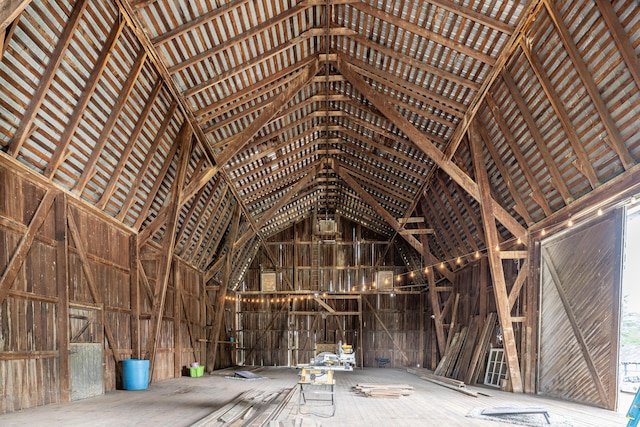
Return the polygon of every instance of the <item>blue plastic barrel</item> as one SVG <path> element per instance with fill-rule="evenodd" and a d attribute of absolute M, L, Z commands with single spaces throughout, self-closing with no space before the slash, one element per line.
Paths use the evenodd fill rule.
<path fill-rule="evenodd" d="M 122 376 L 123 384 L 123 389 L 128 390 L 143 390 L 148 388 L 149 378 L 149 360 L 135 359 L 128 359 L 122 361 L 123 372 Z"/>

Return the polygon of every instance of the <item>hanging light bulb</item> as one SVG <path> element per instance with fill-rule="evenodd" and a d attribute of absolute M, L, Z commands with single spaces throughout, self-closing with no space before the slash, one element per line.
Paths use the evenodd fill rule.
<path fill-rule="evenodd" d="M 541 235 L 544 236 L 546 235 L 546 230 L 544 229 L 541 230 Z"/>
<path fill-rule="evenodd" d="M 440 267 L 442 269 L 446 268 L 445 267 L 443 262 L 441 262 Z"/>
<path fill-rule="evenodd" d="M 601 216 L 603 215 L 603 211 L 602 208 L 599 208 L 597 212 L 597 216 Z"/>
<path fill-rule="evenodd" d="M 522 239 L 519 237 L 518 236 L 517 243 L 519 245 L 523 244 L 522 243 Z"/>
<path fill-rule="evenodd" d="M 462 262 L 462 261 L 461 257 L 457 257 L 457 261 L 456 259 L 457 264 L 461 264 Z"/>
<path fill-rule="evenodd" d="M 480 257 L 480 253 L 481 252 L 477 251 L 475 253 L 475 258 L 479 258 Z"/>
<path fill-rule="evenodd" d="M 427 267 L 425 267 L 424 272 L 426 274 L 428 274 L 429 270 L 429 268 Z"/>
<path fill-rule="evenodd" d="M 568 221 L 567 220 L 567 225 L 568 227 L 572 227 L 574 224 L 573 220 L 570 217 Z"/>

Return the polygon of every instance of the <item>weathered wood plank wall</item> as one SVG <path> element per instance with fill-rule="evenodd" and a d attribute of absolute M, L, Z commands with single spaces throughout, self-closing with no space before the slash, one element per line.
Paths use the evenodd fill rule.
<path fill-rule="evenodd" d="M 121 386 L 121 360 L 141 356 L 140 349 L 145 348 L 156 278 L 158 246 L 146 244 L 138 254 L 135 233 L 62 192 L 50 189 L 48 193 L 65 202 L 52 204 L 24 257 L 15 278 L 9 285 L 5 298 L 0 299 L 0 414 L 68 400 L 70 393 L 68 359 L 68 342 L 103 342 L 103 381 L 105 392 Z M 200 339 L 206 338 L 203 273 L 177 260 L 173 266 L 167 297 L 154 373 L 154 381 L 181 375 L 184 368 L 194 361 L 205 361 L 205 345 Z M 0 271 L 5 271 L 17 263 L 12 260 L 50 186 L 12 168 L 0 164 Z M 60 327 L 67 327 L 70 333 L 61 333 Z M 60 318 L 60 313 L 70 318 L 65 321 Z"/>

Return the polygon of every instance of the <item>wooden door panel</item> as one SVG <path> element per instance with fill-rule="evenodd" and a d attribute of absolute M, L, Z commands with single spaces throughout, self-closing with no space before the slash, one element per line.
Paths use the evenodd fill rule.
<path fill-rule="evenodd" d="M 614 410 L 617 402 L 617 354 L 618 350 L 622 243 L 622 209 L 543 243 L 541 251 L 541 290 L 539 376 L 538 391 L 542 394 Z"/>

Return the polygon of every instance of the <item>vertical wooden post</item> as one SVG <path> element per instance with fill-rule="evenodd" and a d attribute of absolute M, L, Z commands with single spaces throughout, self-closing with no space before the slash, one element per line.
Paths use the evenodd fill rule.
<path fill-rule="evenodd" d="M 132 234 L 129 238 L 129 277 L 131 313 L 130 328 L 132 352 L 132 357 L 137 359 L 141 357 L 140 322 L 140 294 L 138 261 L 139 257 L 137 234 Z"/>
<path fill-rule="evenodd" d="M 176 235 L 177 221 L 180 208 L 179 203 L 190 157 L 192 144 L 192 132 L 189 124 L 185 120 L 175 143 L 180 147 L 180 154 L 178 162 L 178 169 L 173 187 L 166 220 L 166 227 L 160 255 L 158 262 L 158 271 L 156 289 L 154 297 L 147 342 L 146 355 L 150 361 L 150 378 L 152 382 L 155 365 L 155 358 L 162 322 L 166 298 L 166 293 L 173 254 Z"/>
<path fill-rule="evenodd" d="M 476 177 L 480 193 L 480 204 L 490 265 L 497 310 L 503 333 L 503 343 L 512 389 L 514 393 L 521 393 L 523 389 L 518 356 L 510 311 L 509 301 L 501 258 L 498 247 L 499 239 L 495 219 L 494 210 L 491 202 L 490 185 L 482 153 L 482 141 L 477 130 L 477 125 L 474 121 L 469 128 L 470 144 Z"/>
<path fill-rule="evenodd" d="M 182 366 L 182 336 L 181 332 L 182 328 L 182 309 L 181 305 L 182 295 L 182 274 L 179 263 L 174 260 L 173 265 L 174 304 L 173 308 L 174 338 L 174 377 L 178 378 L 181 376 Z"/>
<path fill-rule="evenodd" d="M 206 370 L 211 371 L 215 370 L 215 365 L 222 326 L 224 318 L 225 300 L 229 283 L 233 263 L 234 245 L 239 227 L 240 218 L 242 214 L 239 203 L 235 208 L 233 224 L 228 235 L 228 251 L 226 255 L 224 276 L 218 294 L 215 317 L 212 329 L 210 341 L 209 350 L 207 357 Z"/>
<path fill-rule="evenodd" d="M 424 314 L 425 307 L 425 303 L 423 294 L 420 294 L 419 297 L 420 301 L 419 302 L 419 339 L 418 362 L 420 365 L 420 367 L 424 367 L 425 358 L 424 354 L 425 346 L 425 332 L 424 328 L 425 324 L 424 320 L 425 312 Z"/>
<path fill-rule="evenodd" d="M 68 238 L 66 221 L 67 203 L 66 197 L 62 192 L 56 197 L 55 204 L 55 225 L 56 247 L 56 280 L 58 297 L 57 324 L 58 351 L 59 357 L 59 389 L 61 402 L 69 402 L 71 397 L 71 379 L 69 347 L 69 303 L 68 280 Z"/>
<path fill-rule="evenodd" d="M 363 297 L 360 293 L 357 300 L 358 302 L 358 307 L 359 329 L 358 334 L 359 332 L 359 341 L 358 348 L 360 356 L 360 367 L 364 369 L 364 364 L 363 333 L 363 320 L 362 299 Z"/>
<path fill-rule="evenodd" d="M 440 302 L 440 298 L 436 289 L 433 267 L 428 269 L 427 273 L 429 296 L 434 318 L 434 325 L 439 353 L 441 357 L 443 356 L 446 348 L 446 340 L 444 332 L 443 322 Z M 423 247 L 423 255 L 426 259 L 430 259 L 430 252 L 428 240 L 426 236 L 421 236 L 421 240 Z"/>
<path fill-rule="evenodd" d="M 487 293 L 488 289 L 487 276 L 487 259 L 483 257 L 480 261 L 479 299 L 479 315 L 482 322 L 484 322 L 486 318 L 487 314 Z"/>

